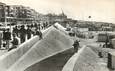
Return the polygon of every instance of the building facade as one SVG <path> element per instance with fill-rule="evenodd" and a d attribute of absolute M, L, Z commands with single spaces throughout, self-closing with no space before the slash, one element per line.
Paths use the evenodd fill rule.
<path fill-rule="evenodd" d="M 38 12 L 37 12 L 33 9 L 29 8 L 31 7 L 27 7 L 20 5 L 7 5 L 3 3 L 0 3 L 0 22 L 4 24 L 8 24 L 6 25 L 10 24 L 14 24 L 21 23 L 21 24 L 25 23 L 23 24 L 27 23 L 31 23 L 36 21 L 38 16 Z"/>

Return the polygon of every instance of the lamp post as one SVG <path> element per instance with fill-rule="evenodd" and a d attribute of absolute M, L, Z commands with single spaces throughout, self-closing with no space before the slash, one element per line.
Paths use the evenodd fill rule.
<path fill-rule="evenodd" d="M 5 28 L 7 26 L 6 21 L 6 6 L 4 6 L 4 20 Z"/>

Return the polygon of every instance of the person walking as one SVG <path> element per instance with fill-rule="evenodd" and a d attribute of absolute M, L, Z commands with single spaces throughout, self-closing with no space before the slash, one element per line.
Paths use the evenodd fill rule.
<path fill-rule="evenodd" d="M 4 44 L 3 42 L 3 47 L 6 47 L 6 38 L 7 34 L 6 36 L 6 30 L 4 28 L 3 33 L 3 38 Z"/>
<path fill-rule="evenodd" d="M 27 30 L 26 31 L 27 35 L 27 39 L 30 39 L 32 34 L 32 32 L 29 25 L 28 27 L 27 25 Z"/>
<path fill-rule="evenodd" d="M 2 32 L 0 32 L 0 50 L 2 46 Z"/>
<path fill-rule="evenodd" d="M 21 43 L 25 42 L 26 36 L 26 31 L 24 25 L 22 25 L 19 31 L 20 33 L 20 39 Z"/>
<path fill-rule="evenodd" d="M 78 52 L 79 44 L 78 40 L 74 41 L 74 45 L 73 43 L 75 53 Z"/>
<path fill-rule="evenodd" d="M 99 57 L 102 58 L 103 56 L 102 52 L 103 54 L 102 49 L 103 51 L 103 44 L 100 44 L 99 46 L 100 50 L 98 52 Z"/>
<path fill-rule="evenodd" d="M 6 46 L 7 44 L 6 49 L 9 49 L 10 42 L 11 38 L 11 34 L 10 29 L 6 29 L 8 30 L 5 32 L 6 44 Z"/>
<path fill-rule="evenodd" d="M 19 29 L 18 31 L 18 26 L 15 26 L 13 29 L 13 33 L 15 33 L 18 37 Z"/>
<path fill-rule="evenodd" d="M 35 35 L 38 35 L 39 36 L 39 40 L 40 39 L 44 38 L 41 36 L 43 36 L 41 31 L 37 29 L 36 28 L 35 32 L 36 30 Z"/>
<path fill-rule="evenodd" d="M 39 22 L 38 27 L 39 31 L 40 30 L 41 24 Z"/>
<path fill-rule="evenodd" d="M 16 34 L 15 33 L 11 36 L 13 36 L 13 40 L 10 42 L 12 43 L 12 47 L 8 49 L 10 50 L 7 51 L 13 50 L 11 49 L 17 48 L 17 47 L 19 44 L 19 40 Z"/>

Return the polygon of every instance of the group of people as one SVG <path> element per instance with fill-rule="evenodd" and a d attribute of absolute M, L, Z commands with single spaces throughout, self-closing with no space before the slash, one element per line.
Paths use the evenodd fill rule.
<path fill-rule="evenodd" d="M 45 26 L 41 28 L 42 27 L 38 24 L 30 25 L 32 24 L 28 25 L 18 25 L 14 26 L 12 30 L 8 28 L 9 29 L 4 29 L 2 33 L 1 35 L 0 33 L 0 50 L 3 44 L 3 48 L 4 47 L 9 50 L 13 49 L 12 48 L 16 48 L 19 44 L 20 43 L 22 43 L 26 41 L 26 38 L 28 40 L 29 39 L 33 36 L 38 35 L 40 40 L 41 39 L 43 38 L 42 35 L 41 29 L 45 29 L 47 27 Z M 11 49 L 10 44 L 12 44 L 12 47 Z M 6 43 L 1 42 L 3 41 Z"/>
<path fill-rule="evenodd" d="M 3 29 L 3 32 L 0 33 L 0 48 L 3 47 L 1 45 L 3 44 L 3 46 L 4 48 L 6 44 L 6 49 L 10 48 L 9 47 L 9 42 L 11 39 L 11 34 L 10 29 Z M 1 41 L 5 41 L 5 43 L 2 43 L 3 42 Z"/>
<path fill-rule="evenodd" d="M 41 30 L 42 28 L 43 30 L 43 26 L 41 29 L 41 26 L 38 24 L 33 25 L 29 24 L 31 25 L 18 25 L 14 26 L 12 31 L 9 29 L 3 30 L 2 34 L 4 35 L 1 35 L 0 33 L 0 40 L 1 40 L 5 41 L 7 43 L 3 43 L 3 47 L 7 47 L 5 48 L 9 50 L 9 51 L 15 48 L 18 48 L 16 47 L 20 44 L 18 43 L 22 43 L 26 41 L 26 38 L 28 40 L 29 39 L 33 36 L 38 35 L 40 40 L 44 37 L 41 36 L 43 36 Z M 74 47 L 74 51 L 77 52 L 79 47 L 79 42 L 80 41 L 76 40 L 73 45 Z M 1 49 L 2 42 L 0 41 L 0 47 Z M 8 46 L 11 44 L 9 43 L 12 43 L 12 47 Z M 44 26 L 44 30 L 46 27 L 48 26 Z M 54 27 L 56 28 L 55 25 Z"/>
<path fill-rule="evenodd" d="M 33 25 L 28 25 L 24 26 L 26 25 L 16 26 L 13 28 L 13 33 L 15 33 L 20 39 L 21 43 L 25 42 L 26 38 L 27 35 L 27 39 L 29 39 L 33 36 L 38 35 L 40 39 L 42 38 L 42 34 L 41 29 L 42 29 L 44 28 L 41 28 L 40 24 L 37 24 Z M 44 27 L 45 30 L 46 27 Z"/>

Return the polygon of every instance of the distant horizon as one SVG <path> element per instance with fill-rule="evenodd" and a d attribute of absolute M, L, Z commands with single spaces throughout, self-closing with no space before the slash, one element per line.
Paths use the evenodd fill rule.
<path fill-rule="evenodd" d="M 104 22 L 111 23 L 115 23 L 115 0 L 86 0 L 88 1 L 84 0 L 1 0 L 1 2 L 6 4 L 9 5 L 21 5 L 29 7 L 36 10 L 38 13 L 45 14 L 51 13 L 54 14 L 58 14 L 62 13 L 62 9 L 63 11 L 68 17 L 69 18 L 71 18 L 77 20 L 89 21 Z M 91 18 L 87 18 L 90 16 L 91 16 Z"/>

